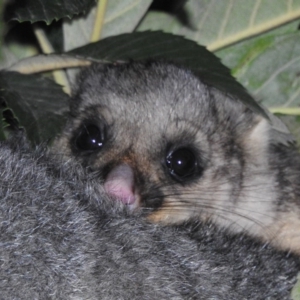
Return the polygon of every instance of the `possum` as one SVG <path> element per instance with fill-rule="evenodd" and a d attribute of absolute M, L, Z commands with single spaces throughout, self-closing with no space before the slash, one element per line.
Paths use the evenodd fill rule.
<path fill-rule="evenodd" d="M 133 214 L 121 201 L 112 201 L 99 181 L 97 172 L 89 172 L 73 159 L 66 161 L 59 161 L 57 156 L 48 153 L 41 147 L 33 151 L 28 146 L 20 137 L 0 143 L 0 271 L 0 299 L 99 299 L 103 300 L 120 299 L 241 299 L 290 299 L 291 289 L 295 283 L 300 264 L 298 256 L 279 251 L 242 233 L 233 234 L 210 223 L 193 220 L 180 225 L 164 226 L 151 223 L 137 214 Z"/>
<path fill-rule="evenodd" d="M 203 221 L 209 220 L 220 227 L 227 228 L 235 233 L 245 232 L 277 247 L 300 254 L 300 157 L 296 147 L 273 142 L 270 137 L 271 126 L 267 119 L 252 110 L 236 98 L 202 82 L 192 71 L 176 64 L 156 61 L 104 65 L 95 64 L 82 72 L 70 106 L 70 116 L 64 131 L 55 143 L 52 151 L 66 157 L 75 157 L 80 164 L 98 173 L 99 183 L 103 185 L 112 200 L 120 202 L 134 213 L 141 210 L 151 222 L 163 224 L 178 224 L 194 218 Z"/>

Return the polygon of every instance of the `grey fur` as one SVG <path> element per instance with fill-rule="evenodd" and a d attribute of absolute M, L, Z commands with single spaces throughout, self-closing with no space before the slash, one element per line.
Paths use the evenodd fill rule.
<path fill-rule="evenodd" d="M 232 235 L 209 224 L 201 224 L 197 220 L 181 226 L 164 227 L 145 222 L 137 215 L 130 214 L 117 202 L 113 202 L 105 196 L 96 173 L 85 174 L 85 170 L 71 160 L 64 163 L 59 163 L 57 156 L 47 156 L 42 149 L 31 152 L 21 139 L 0 143 L 0 266 L 0 299 L 173 299 L 290 299 L 289 295 L 299 269 L 299 261 L 297 257 L 276 251 L 269 246 L 261 244 L 242 234 Z"/>
<path fill-rule="evenodd" d="M 144 212 L 150 212 L 149 220 L 169 224 L 182 222 L 195 217 L 205 220 L 209 219 L 223 227 L 229 228 L 234 232 L 245 231 L 265 241 L 270 241 L 278 247 L 291 250 L 300 254 L 300 204 L 300 167 L 299 154 L 292 148 L 272 143 L 270 139 L 270 126 L 266 120 L 254 113 L 240 102 L 211 87 L 205 85 L 190 71 L 172 64 L 160 62 L 148 62 L 104 66 L 95 64 L 82 73 L 77 91 L 72 100 L 70 118 L 65 130 L 53 149 L 65 155 L 75 157 L 79 162 L 98 172 L 100 181 L 105 181 L 108 173 L 120 164 L 126 163 L 133 169 L 135 180 L 135 187 L 140 199 L 136 206 L 142 207 Z M 166 169 L 165 160 L 168 149 L 187 145 L 196 150 L 204 172 L 192 181 L 182 184 L 173 180 Z M 74 143 L 82 125 L 87 120 L 100 127 L 106 126 L 107 138 L 101 150 L 88 154 L 77 149 Z"/>

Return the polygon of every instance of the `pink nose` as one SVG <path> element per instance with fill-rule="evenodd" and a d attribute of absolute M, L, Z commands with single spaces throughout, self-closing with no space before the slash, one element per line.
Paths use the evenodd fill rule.
<path fill-rule="evenodd" d="M 121 164 L 110 171 L 105 181 L 104 186 L 105 190 L 109 195 L 127 205 L 134 204 L 136 200 L 134 193 L 134 176 L 132 168 L 126 164 Z"/>

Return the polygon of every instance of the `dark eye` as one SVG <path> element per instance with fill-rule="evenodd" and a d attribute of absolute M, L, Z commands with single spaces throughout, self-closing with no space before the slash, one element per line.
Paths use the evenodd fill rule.
<path fill-rule="evenodd" d="M 78 149 L 86 151 L 91 151 L 99 149 L 103 146 L 103 143 L 105 139 L 105 130 L 101 129 L 97 126 L 93 124 L 88 124 L 83 126 L 80 132 L 75 140 L 75 144 Z"/>
<path fill-rule="evenodd" d="M 166 159 L 166 164 L 168 168 L 171 175 L 176 179 L 183 180 L 192 176 L 196 173 L 197 169 L 197 160 L 195 155 L 193 151 L 187 148 L 180 148 L 169 154 Z"/>

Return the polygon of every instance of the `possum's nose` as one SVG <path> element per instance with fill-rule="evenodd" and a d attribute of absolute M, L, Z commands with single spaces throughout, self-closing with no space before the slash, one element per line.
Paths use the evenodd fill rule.
<path fill-rule="evenodd" d="M 135 194 L 135 189 L 134 174 L 132 169 L 129 165 L 125 164 L 121 164 L 110 171 L 105 181 L 104 186 L 106 192 L 113 198 L 120 201 L 125 204 L 135 206 L 134 204 L 137 204 L 137 197 Z"/>

